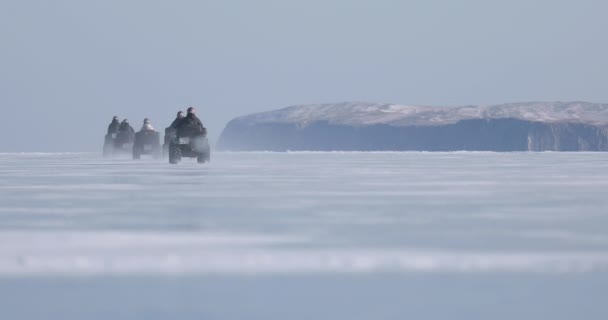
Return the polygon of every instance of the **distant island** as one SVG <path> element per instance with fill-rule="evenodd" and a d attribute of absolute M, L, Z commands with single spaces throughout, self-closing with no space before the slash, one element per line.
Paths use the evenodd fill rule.
<path fill-rule="evenodd" d="M 218 148 L 222 150 L 243 151 L 462 151 L 608 151 L 608 104 L 581 102 L 528 102 L 486 106 L 441 107 L 367 103 L 347 103 L 292 106 L 277 110 L 238 117 L 229 122 L 219 138 Z"/>

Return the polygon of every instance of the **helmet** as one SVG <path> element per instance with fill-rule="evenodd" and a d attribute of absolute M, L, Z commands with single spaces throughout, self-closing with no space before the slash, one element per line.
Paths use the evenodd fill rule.
<path fill-rule="evenodd" d="M 128 123 L 128 119 L 125 119 L 121 122 L 125 123 Z"/>
<path fill-rule="evenodd" d="M 151 121 L 147 118 L 144 119 L 144 124 L 149 124 L 150 122 Z"/>
<path fill-rule="evenodd" d="M 177 114 L 177 118 L 183 118 L 184 116 L 184 115 L 183 111 L 179 111 Z"/>
<path fill-rule="evenodd" d="M 190 114 L 194 114 L 196 113 L 196 109 L 194 107 L 190 107 L 187 109 L 187 113 Z"/>
<path fill-rule="evenodd" d="M 114 115 L 113 120 L 118 120 L 118 118 L 119 117 L 115 116 Z"/>

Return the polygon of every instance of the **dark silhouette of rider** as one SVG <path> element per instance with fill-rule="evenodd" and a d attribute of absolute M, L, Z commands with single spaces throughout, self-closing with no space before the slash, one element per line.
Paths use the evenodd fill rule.
<path fill-rule="evenodd" d="M 147 132 L 145 133 L 151 132 L 155 132 L 155 130 L 150 121 L 148 118 L 145 118 L 141 129 L 140 132 Z"/>
<path fill-rule="evenodd" d="M 176 116 L 176 118 L 171 124 L 169 127 L 170 128 L 176 128 L 179 123 L 184 119 L 184 115 L 183 111 L 179 111 Z"/>
<path fill-rule="evenodd" d="M 119 132 L 121 133 L 125 133 L 134 134 L 135 132 L 133 128 L 130 125 L 128 121 L 128 119 L 124 119 L 121 123 L 119 127 Z"/>
<path fill-rule="evenodd" d="M 109 134 L 114 134 L 118 133 L 120 125 L 120 124 L 119 120 L 117 116 L 114 116 L 111 123 L 108 127 L 107 132 Z"/>
<path fill-rule="evenodd" d="M 175 128 L 176 128 L 178 136 L 182 137 L 191 136 L 199 134 L 206 135 L 206 129 L 203 125 L 201 121 L 196 115 L 196 108 L 190 107 L 187 111 L 187 115 L 177 124 Z"/>
<path fill-rule="evenodd" d="M 130 125 L 127 119 L 125 119 L 120 123 L 117 139 L 120 142 L 133 142 L 134 140 L 135 135 L 135 131 Z"/>

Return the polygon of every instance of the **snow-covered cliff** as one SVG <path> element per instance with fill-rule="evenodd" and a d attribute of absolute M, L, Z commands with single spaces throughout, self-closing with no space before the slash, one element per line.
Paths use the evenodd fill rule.
<path fill-rule="evenodd" d="M 584 102 L 529 102 L 485 106 L 439 107 L 365 103 L 347 103 L 293 106 L 278 110 L 244 116 L 232 120 L 223 131 L 218 144 L 220 149 L 231 150 L 445 150 L 541 151 L 545 150 L 566 151 L 608 151 L 608 105 Z"/>

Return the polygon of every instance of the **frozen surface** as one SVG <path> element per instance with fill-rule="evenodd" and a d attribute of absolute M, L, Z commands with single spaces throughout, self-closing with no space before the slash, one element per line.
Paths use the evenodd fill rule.
<path fill-rule="evenodd" d="M 218 153 L 210 165 L 201 166 L 187 160 L 178 167 L 155 161 L 105 160 L 94 154 L 0 154 L 0 308 L 16 319 L 135 319 L 139 318 L 224 319 L 309 319 L 313 318 L 398 319 L 410 316 L 441 319 L 446 317 L 511 319 L 516 318 L 575 319 L 583 307 L 586 319 L 605 319 L 608 313 L 602 302 L 608 291 L 608 155 L 603 153 Z"/>

